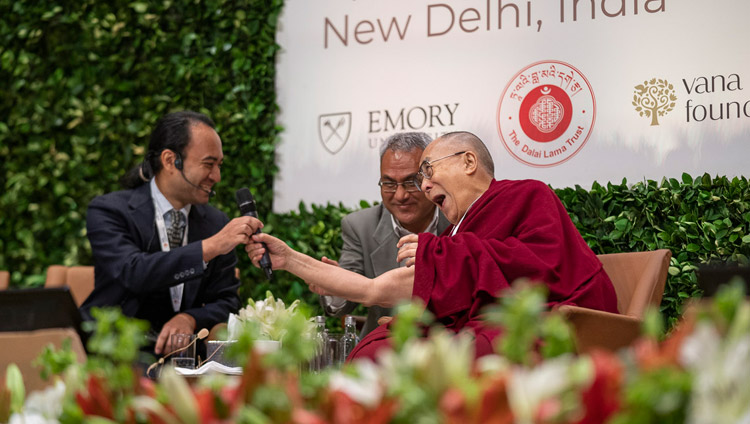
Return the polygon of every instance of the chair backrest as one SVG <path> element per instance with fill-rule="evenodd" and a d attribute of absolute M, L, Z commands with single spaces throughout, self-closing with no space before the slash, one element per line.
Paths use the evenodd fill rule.
<path fill-rule="evenodd" d="M 0 290 L 4 290 L 8 288 L 9 287 L 10 279 L 10 275 L 9 271 L 2 270 L 1 272 L 0 270 Z"/>
<path fill-rule="evenodd" d="M 47 268 L 45 283 L 43 286 L 47 288 L 52 287 L 61 287 L 66 285 L 66 276 L 68 267 L 61 265 L 52 265 Z"/>
<path fill-rule="evenodd" d="M 44 287 L 48 288 L 55 287 L 68 286 L 75 302 L 77 306 L 81 305 L 94 289 L 94 266 L 73 266 L 69 267 L 60 265 L 52 265 L 47 269 L 47 273 Z"/>
<path fill-rule="evenodd" d="M 662 300 L 671 254 L 667 248 L 653 251 L 597 255 L 612 282 L 616 292 L 619 313 L 643 319 L 646 308 L 650 305 L 658 306 Z"/>
<path fill-rule="evenodd" d="M 9 364 L 14 363 L 18 366 L 23 376 L 26 393 L 45 388 L 53 382 L 43 380 L 40 376 L 39 368 L 35 367 L 32 363 L 47 345 L 51 344 L 59 349 L 64 339 L 71 339 L 71 346 L 77 361 L 82 363 L 86 358 L 86 354 L 79 336 L 73 328 L 56 328 L 31 331 L 7 332 L 0 332 L 0 346 L 4 347 L 0 352 L 0 376 L 3 376 Z"/>
<path fill-rule="evenodd" d="M 80 306 L 92 292 L 94 288 L 94 266 L 73 266 L 68 268 L 66 275 L 66 285 L 70 287 L 71 293 L 77 306 Z"/>

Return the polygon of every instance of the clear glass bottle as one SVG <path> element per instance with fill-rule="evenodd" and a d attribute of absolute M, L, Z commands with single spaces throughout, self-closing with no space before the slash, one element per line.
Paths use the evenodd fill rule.
<path fill-rule="evenodd" d="M 326 328 L 326 320 L 325 316 L 317 316 L 313 319 L 316 325 L 316 331 L 314 343 L 315 343 L 315 355 L 310 364 L 310 371 L 315 372 L 321 371 L 328 366 L 327 356 L 326 354 L 328 342 L 328 332 Z"/>
<path fill-rule="evenodd" d="M 338 356 L 341 363 L 345 362 L 347 358 L 359 341 L 359 339 L 356 328 L 355 318 L 349 315 L 345 317 L 345 330 L 339 345 L 341 351 Z"/>

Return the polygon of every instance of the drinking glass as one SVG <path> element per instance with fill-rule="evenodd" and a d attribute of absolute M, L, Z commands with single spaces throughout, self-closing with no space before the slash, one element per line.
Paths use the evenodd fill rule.
<path fill-rule="evenodd" d="M 170 339 L 172 352 L 170 358 L 171 356 L 172 366 L 177 367 L 191 369 L 195 369 L 196 347 L 196 338 L 195 334 L 173 334 Z"/>

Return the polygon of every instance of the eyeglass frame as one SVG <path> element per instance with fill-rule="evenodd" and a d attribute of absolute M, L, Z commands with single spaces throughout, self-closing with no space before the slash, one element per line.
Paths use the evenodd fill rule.
<path fill-rule="evenodd" d="M 432 168 L 433 168 L 432 164 L 441 160 L 467 153 L 469 151 L 461 151 L 455 153 L 444 156 L 434 160 L 424 160 L 420 165 L 419 170 L 417 173 L 416 178 L 419 184 L 418 186 L 421 192 L 421 185 L 424 179 L 431 180 L 433 173 Z M 428 177 L 423 169 L 426 165 L 430 175 Z"/>
<path fill-rule="evenodd" d="M 412 193 L 421 191 L 420 184 L 417 178 L 417 174 L 403 182 L 389 181 L 383 181 L 382 179 L 378 182 L 378 186 L 386 193 L 396 193 L 398 190 L 398 186 L 402 186 L 406 192 Z M 384 186 L 384 184 L 391 184 L 395 185 L 395 189 L 392 191 L 388 191 Z M 409 190 L 407 186 L 411 184 L 417 189 L 415 190 Z"/>

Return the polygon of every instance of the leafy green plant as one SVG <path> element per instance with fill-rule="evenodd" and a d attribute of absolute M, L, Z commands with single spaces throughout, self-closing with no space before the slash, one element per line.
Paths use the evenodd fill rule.
<path fill-rule="evenodd" d="M 260 210 L 270 210 L 274 164 L 274 149 L 280 129 L 276 124 L 275 79 L 276 26 L 283 0 L 243 0 L 139 2 L 117 0 L 106 2 L 90 0 L 68 3 L 0 1 L 0 113 L 0 180 L 3 189 L 0 195 L 0 269 L 11 270 L 13 286 L 42 285 L 44 268 L 52 264 L 91 264 L 91 255 L 85 228 L 86 207 L 94 196 L 117 189 L 120 176 L 142 160 L 150 131 L 158 117 L 171 110 L 192 109 L 207 113 L 217 124 L 226 159 L 214 204 L 235 216 L 234 189 L 245 186 L 255 192 Z"/>
<path fill-rule="evenodd" d="M 597 254 L 662 249 L 669 249 L 673 254 L 661 310 L 672 322 L 678 317 L 684 300 L 701 294 L 694 275 L 698 264 L 710 261 L 729 261 L 747 264 L 750 253 L 750 190 L 747 178 L 710 177 L 707 173 L 695 179 L 684 173 L 681 181 L 665 177 L 660 183 L 648 180 L 629 185 L 625 179 L 619 185 L 608 183 L 605 187 L 595 182 L 590 191 L 579 187 L 556 190 L 573 221 L 587 242 Z"/>

